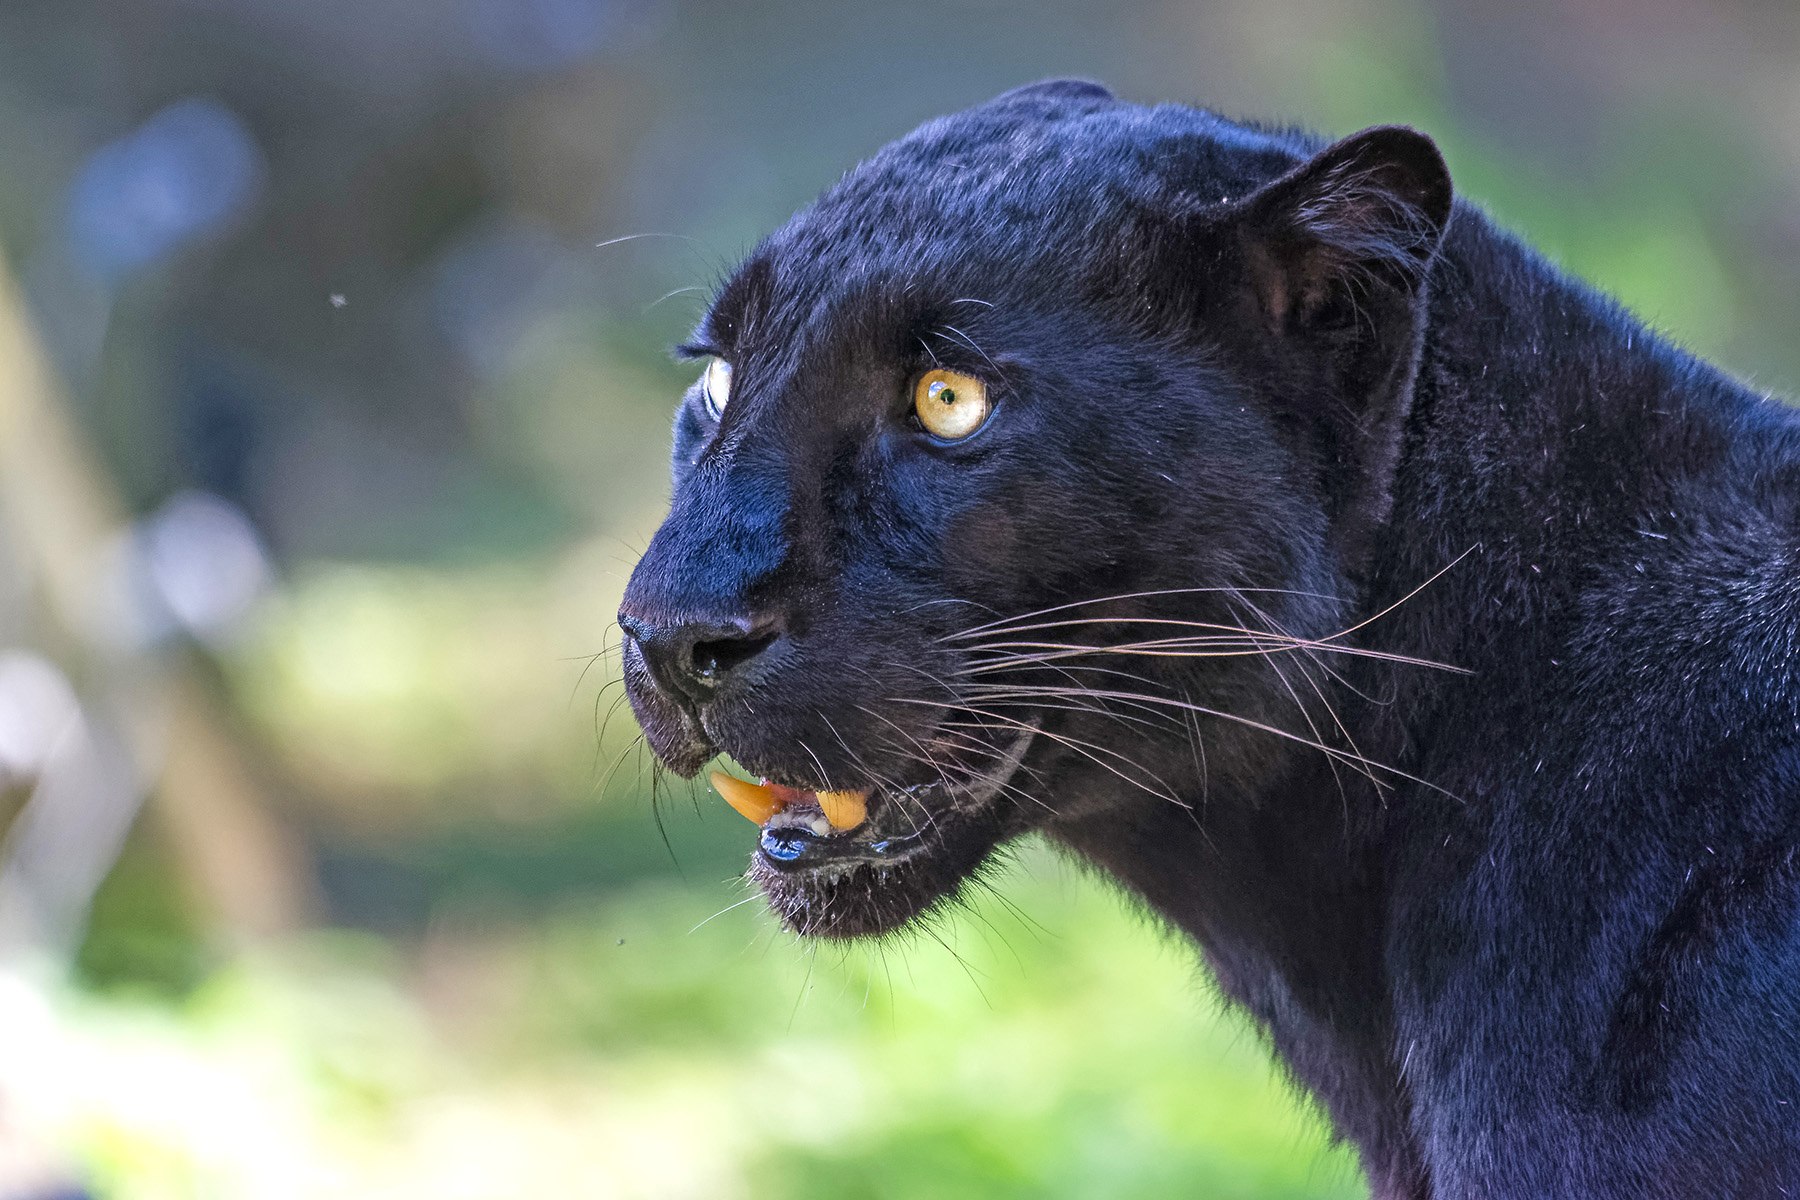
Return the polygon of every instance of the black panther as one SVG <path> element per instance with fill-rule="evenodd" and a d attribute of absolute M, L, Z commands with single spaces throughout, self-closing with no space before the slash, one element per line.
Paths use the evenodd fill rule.
<path fill-rule="evenodd" d="M 823 939 L 882 935 L 945 905 L 1003 844 L 1032 830 L 1111 877 L 1189 939 L 1359 1155 L 1376 1197 L 1777 1197 L 1800 1191 L 1800 416 L 1675 346 L 1456 199 L 1444 160 L 1424 134 L 1381 126 L 1333 143 L 1180 107 L 1126 104 L 1092 83 L 1037 84 L 922 127 L 854 169 L 757 248 L 723 286 L 684 354 L 708 361 L 677 417 L 672 510 L 634 571 L 620 614 L 629 697 L 658 757 L 683 776 L 725 751 L 753 778 L 715 776 L 727 799 L 761 825 L 750 873 L 790 928 Z"/>

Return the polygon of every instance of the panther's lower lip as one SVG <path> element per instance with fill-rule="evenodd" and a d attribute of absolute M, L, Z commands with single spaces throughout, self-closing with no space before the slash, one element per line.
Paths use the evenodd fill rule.
<path fill-rule="evenodd" d="M 812 870 L 835 864 L 898 862 L 925 847 L 926 831 L 890 838 L 884 837 L 871 840 L 848 836 L 821 836 L 804 827 L 777 827 L 765 826 L 760 835 L 759 852 L 770 865 L 778 870 Z"/>
<path fill-rule="evenodd" d="M 816 808 L 801 803 L 771 815 L 761 826 L 757 853 L 768 866 L 785 874 L 859 865 L 879 866 L 898 863 L 928 850 L 935 841 L 935 813 L 945 809 L 970 809 L 990 802 L 1007 784 L 1018 769 L 1037 731 L 1033 726 L 1022 730 L 996 759 L 992 768 L 979 776 L 953 785 L 940 780 L 908 788 L 898 795 L 880 791 L 867 821 L 848 831 L 833 830 Z"/>

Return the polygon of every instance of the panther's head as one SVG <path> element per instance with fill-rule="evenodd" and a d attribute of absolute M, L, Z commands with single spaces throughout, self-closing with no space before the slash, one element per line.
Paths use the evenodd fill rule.
<path fill-rule="evenodd" d="M 1296 135 L 1255 132 L 1193 109 L 1129 106 L 1091 83 L 1057 82 L 1026 88 L 922 128 L 863 163 L 756 249 L 723 287 L 684 353 L 707 363 L 676 418 L 673 507 L 633 574 L 619 617 L 629 698 L 657 756 L 686 776 L 722 750 L 762 781 L 717 777 L 725 797 L 762 826 L 751 870 L 784 920 L 801 933 L 847 937 L 890 930 L 952 893 L 1002 843 L 1025 830 L 1192 798 L 1202 769 L 1251 771 L 1279 738 L 1266 732 L 1286 677 L 1268 667 L 1270 649 L 1332 632 L 1386 499 L 1418 354 L 1425 279 L 1452 205 L 1448 173 L 1431 142 L 1410 130 L 1381 127 L 1323 148 Z"/>

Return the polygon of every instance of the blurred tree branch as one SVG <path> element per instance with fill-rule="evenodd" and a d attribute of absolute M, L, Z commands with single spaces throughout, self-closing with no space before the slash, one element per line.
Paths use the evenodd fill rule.
<path fill-rule="evenodd" d="M 106 629 L 97 599 L 105 585 L 105 551 L 132 523 L 115 490 L 68 413 L 66 394 L 44 354 L 11 277 L 0 270 L 0 517 L 57 644 L 52 651 L 77 681 L 78 691 L 109 692 L 137 767 L 136 793 L 148 789 L 156 800 L 149 812 L 164 824 L 188 889 L 212 926 L 231 939 L 253 939 L 297 927 L 316 906 L 316 889 L 304 847 L 269 806 L 217 701 L 183 655 L 154 651 Z M 85 841 L 89 852 L 106 855 L 92 873 L 91 886 L 98 886 L 136 809 L 135 794 L 115 836 L 80 824 L 43 844 L 63 850 Z M 13 835 L 28 821 L 56 821 L 59 814 L 30 812 L 48 789 L 41 789 L 13 824 Z M 83 913 L 91 894 L 77 898 Z"/>

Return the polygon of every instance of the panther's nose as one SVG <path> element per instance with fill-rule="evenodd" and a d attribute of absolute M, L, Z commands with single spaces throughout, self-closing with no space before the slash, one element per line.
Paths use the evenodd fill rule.
<path fill-rule="evenodd" d="M 782 629 L 778 619 L 771 617 L 738 617 L 717 621 L 662 620 L 635 613 L 621 612 L 617 620 L 626 637 L 635 642 L 651 675 L 660 686 L 698 703 L 706 701 L 731 675 L 738 674 L 779 639 Z"/>

